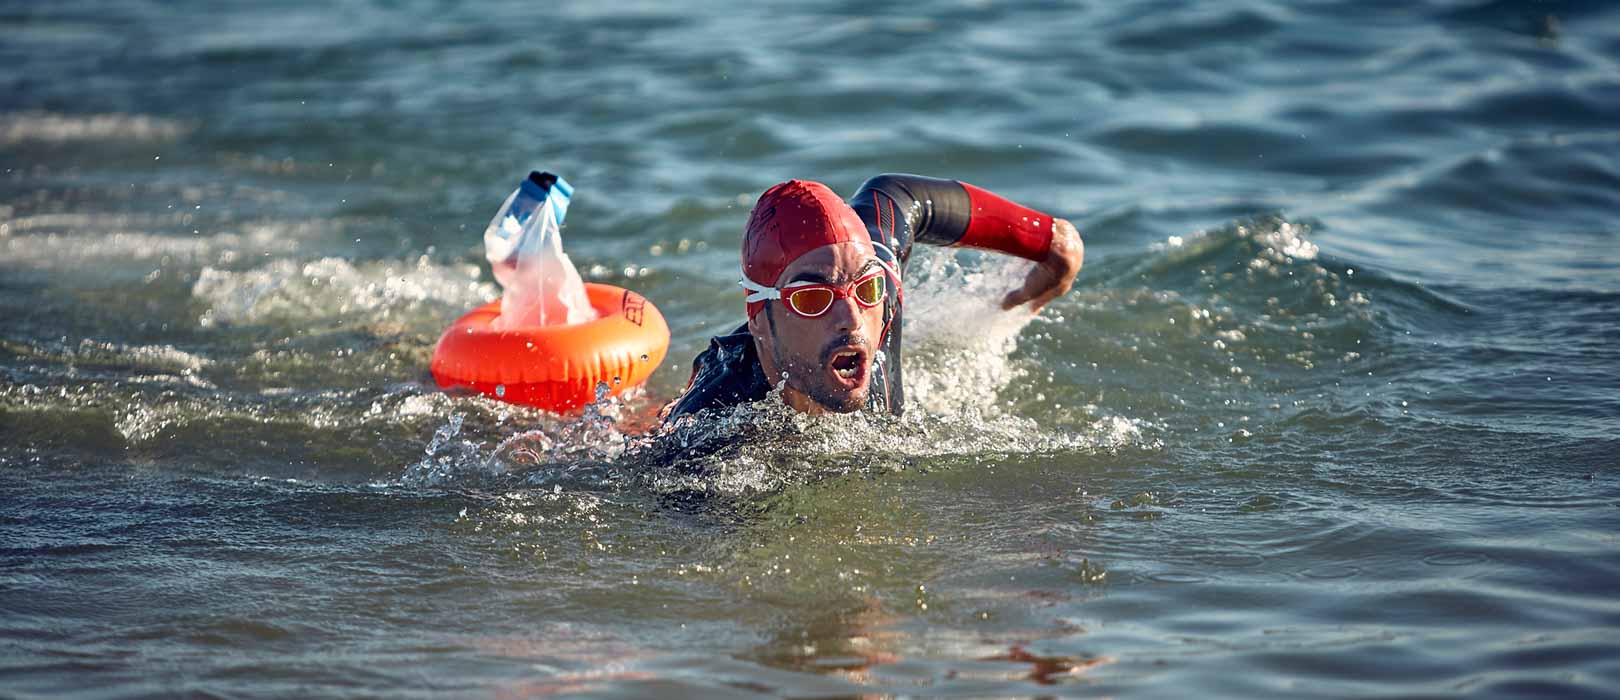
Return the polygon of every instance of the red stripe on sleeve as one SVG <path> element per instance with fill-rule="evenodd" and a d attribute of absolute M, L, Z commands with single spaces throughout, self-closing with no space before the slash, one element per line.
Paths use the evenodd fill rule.
<path fill-rule="evenodd" d="M 1035 261 L 1044 260 L 1049 251 L 1052 235 L 1052 217 L 1038 211 L 1022 206 L 988 191 L 967 183 L 960 183 L 970 197 L 970 216 L 966 231 L 955 245 L 959 246 L 993 250 Z"/>

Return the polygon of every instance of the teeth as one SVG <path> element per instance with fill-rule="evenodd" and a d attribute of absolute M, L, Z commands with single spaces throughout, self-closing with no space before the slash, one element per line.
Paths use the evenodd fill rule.
<path fill-rule="evenodd" d="M 836 376 L 846 379 L 854 378 L 858 374 L 859 368 L 859 355 L 855 353 L 840 353 L 833 358 L 832 367 Z M 847 367 L 841 366 L 847 364 Z"/>

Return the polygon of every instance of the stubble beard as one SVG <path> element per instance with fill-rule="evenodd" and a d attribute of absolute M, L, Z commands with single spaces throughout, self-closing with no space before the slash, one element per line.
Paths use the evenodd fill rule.
<path fill-rule="evenodd" d="M 773 342 L 772 353 L 776 367 L 787 375 L 786 386 L 798 392 L 826 410 L 839 413 L 848 413 L 861 409 L 870 387 L 862 387 L 866 390 L 847 391 L 841 388 L 829 386 L 818 380 L 818 375 L 822 367 L 818 362 L 800 363 L 783 356 L 779 346 Z M 804 377 L 802 373 L 794 371 L 807 364 L 810 377 Z"/>
<path fill-rule="evenodd" d="M 774 364 L 778 371 L 786 374 L 786 386 L 796 391 L 826 410 L 838 413 L 853 412 L 862 408 L 870 391 L 870 377 L 866 386 L 853 391 L 846 391 L 838 387 L 829 386 L 820 381 L 819 374 L 825 363 L 816 359 L 802 363 L 783 356 L 771 308 L 765 309 L 773 338 L 771 349 Z M 855 334 L 846 334 L 833 341 L 839 346 L 862 338 Z M 808 366 L 808 381 L 801 379 L 802 375 L 794 370 L 802 366 Z M 773 387 L 784 380 L 780 376 L 768 378 Z"/>

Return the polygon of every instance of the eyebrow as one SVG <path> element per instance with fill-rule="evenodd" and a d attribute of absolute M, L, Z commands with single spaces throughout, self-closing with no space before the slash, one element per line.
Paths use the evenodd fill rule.
<path fill-rule="evenodd" d="M 815 271 L 803 271 L 794 275 L 788 282 L 795 282 L 804 281 L 819 284 L 833 284 L 832 278 Z M 876 259 L 869 259 L 861 269 L 849 278 L 850 281 L 862 278 L 882 266 Z"/>

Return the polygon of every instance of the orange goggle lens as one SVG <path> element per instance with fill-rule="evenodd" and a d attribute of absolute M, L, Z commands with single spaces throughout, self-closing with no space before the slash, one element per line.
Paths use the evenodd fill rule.
<path fill-rule="evenodd" d="M 832 288 L 816 287 L 796 290 L 792 292 L 786 297 L 786 301 L 793 310 L 803 316 L 818 316 L 825 312 L 833 303 L 835 296 Z"/>
<path fill-rule="evenodd" d="M 875 306 L 883 300 L 886 289 L 884 277 L 880 274 L 870 276 L 856 282 L 854 287 L 853 294 L 859 304 L 868 308 Z"/>

